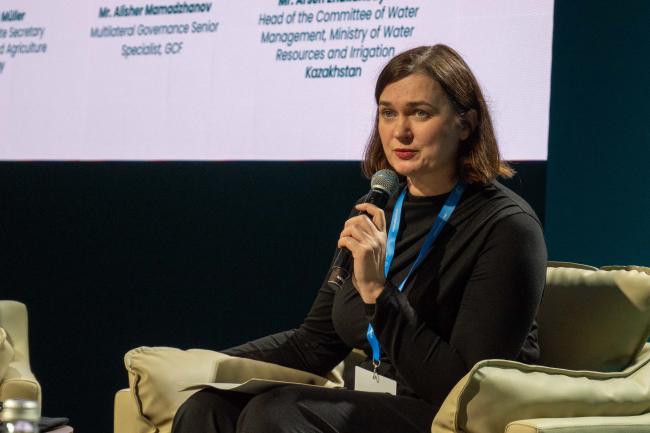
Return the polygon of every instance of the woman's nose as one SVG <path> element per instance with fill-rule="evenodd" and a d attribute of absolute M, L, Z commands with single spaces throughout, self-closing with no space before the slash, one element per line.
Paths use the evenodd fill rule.
<path fill-rule="evenodd" d="M 400 116 L 397 121 L 395 127 L 394 134 L 395 138 L 403 142 L 406 141 L 410 141 L 413 137 L 412 132 L 409 121 L 408 122 L 408 117 L 404 116 Z"/>

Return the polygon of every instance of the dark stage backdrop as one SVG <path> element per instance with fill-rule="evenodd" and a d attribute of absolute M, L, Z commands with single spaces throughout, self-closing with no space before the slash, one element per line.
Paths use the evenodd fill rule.
<path fill-rule="evenodd" d="M 609 1 L 557 1 L 555 13 L 549 148 L 546 234 L 551 259 L 570 260 L 597 265 L 614 264 L 636 264 L 650 266 L 650 103 L 650 1 L 627 1 L 613 3 Z"/>
<path fill-rule="evenodd" d="M 326 272 L 338 234 L 355 200 L 368 190 L 368 181 L 360 175 L 359 163 L 0 163 L 2 269 L 0 275 L 2 298 L 22 300 L 29 306 L 32 365 L 43 386 L 45 416 L 69 416 L 78 431 L 110 432 L 112 428 L 112 400 L 114 392 L 128 385 L 122 359 L 125 352 L 140 345 L 163 345 L 184 348 L 223 348 L 249 339 L 297 326 L 307 311 Z M 545 163 L 517 163 L 519 175 L 507 183 L 529 200 L 541 216 L 544 212 Z"/>

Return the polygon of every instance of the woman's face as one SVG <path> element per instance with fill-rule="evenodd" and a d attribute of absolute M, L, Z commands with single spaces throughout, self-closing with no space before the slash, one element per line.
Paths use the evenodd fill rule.
<path fill-rule="evenodd" d="M 390 164 L 398 173 L 407 177 L 411 180 L 424 182 L 428 179 L 435 181 L 442 176 L 455 176 L 459 141 L 467 138 L 468 133 L 462 128 L 459 116 L 439 84 L 431 78 L 422 74 L 412 74 L 385 87 L 379 98 L 378 129 L 384 152 Z"/>

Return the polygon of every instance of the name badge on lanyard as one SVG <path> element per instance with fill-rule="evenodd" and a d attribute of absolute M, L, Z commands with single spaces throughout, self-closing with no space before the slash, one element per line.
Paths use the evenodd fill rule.
<path fill-rule="evenodd" d="M 388 393 L 392 395 L 396 395 L 397 388 L 397 384 L 395 380 L 382 376 L 374 372 L 369 371 L 358 366 L 355 366 L 355 376 L 354 389 L 358 391 Z"/>
<path fill-rule="evenodd" d="M 399 292 L 403 291 L 406 283 L 413 273 L 420 265 L 433 246 L 435 241 L 455 210 L 465 189 L 465 183 L 458 182 L 447 199 L 425 239 L 425 240 L 415 261 L 412 265 L 407 275 L 398 287 Z M 388 274 L 395 252 L 395 243 L 399 231 L 403 202 L 407 192 L 407 187 L 405 187 L 400 194 L 396 202 L 392 217 L 387 239 L 385 264 L 384 265 L 384 274 L 387 279 Z M 380 364 L 381 347 L 371 324 L 368 325 L 367 338 L 373 351 L 373 363 L 374 369 L 372 374 L 375 381 L 380 383 L 380 377 L 377 373 L 377 369 Z M 382 380 L 391 380 L 386 378 L 381 377 Z"/>

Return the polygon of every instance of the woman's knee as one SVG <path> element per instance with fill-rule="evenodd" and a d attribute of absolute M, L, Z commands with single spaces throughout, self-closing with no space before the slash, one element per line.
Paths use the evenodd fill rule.
<path fill-rule="evenodd" d="M 194 394 L 180 406 L 174 417 L 172 431 L 173 433 L 192 432 L 200 431 L 205 432 L 234 432 L 237 420 L 241 411 L 251 397 L 245 394 L 218 390 L 208 388 Z"/>
<path fill-rule="evenodd" d="M 195 393 L 186 400 L 179 408 L 176 413 L 176 417 L 187 415 L 188 416 L 193 416 L 199 414 L 204 414 L 213 410 L 218 407 L 222 400 L 222 397 L 215 393 L 210 389 L 205 389 Z"/>
<path fill-rule="evenodd" d="M 237 431 L 243 433 L 284 433 L 288 431 L 295 431 L 296 423 L 297 407 L 296 403 L 300 398 L 300 391 L 297 387 L 287 386 L 273 389 L 258 395 L 251 399 L 240 414 L 237 425 Z"/>

